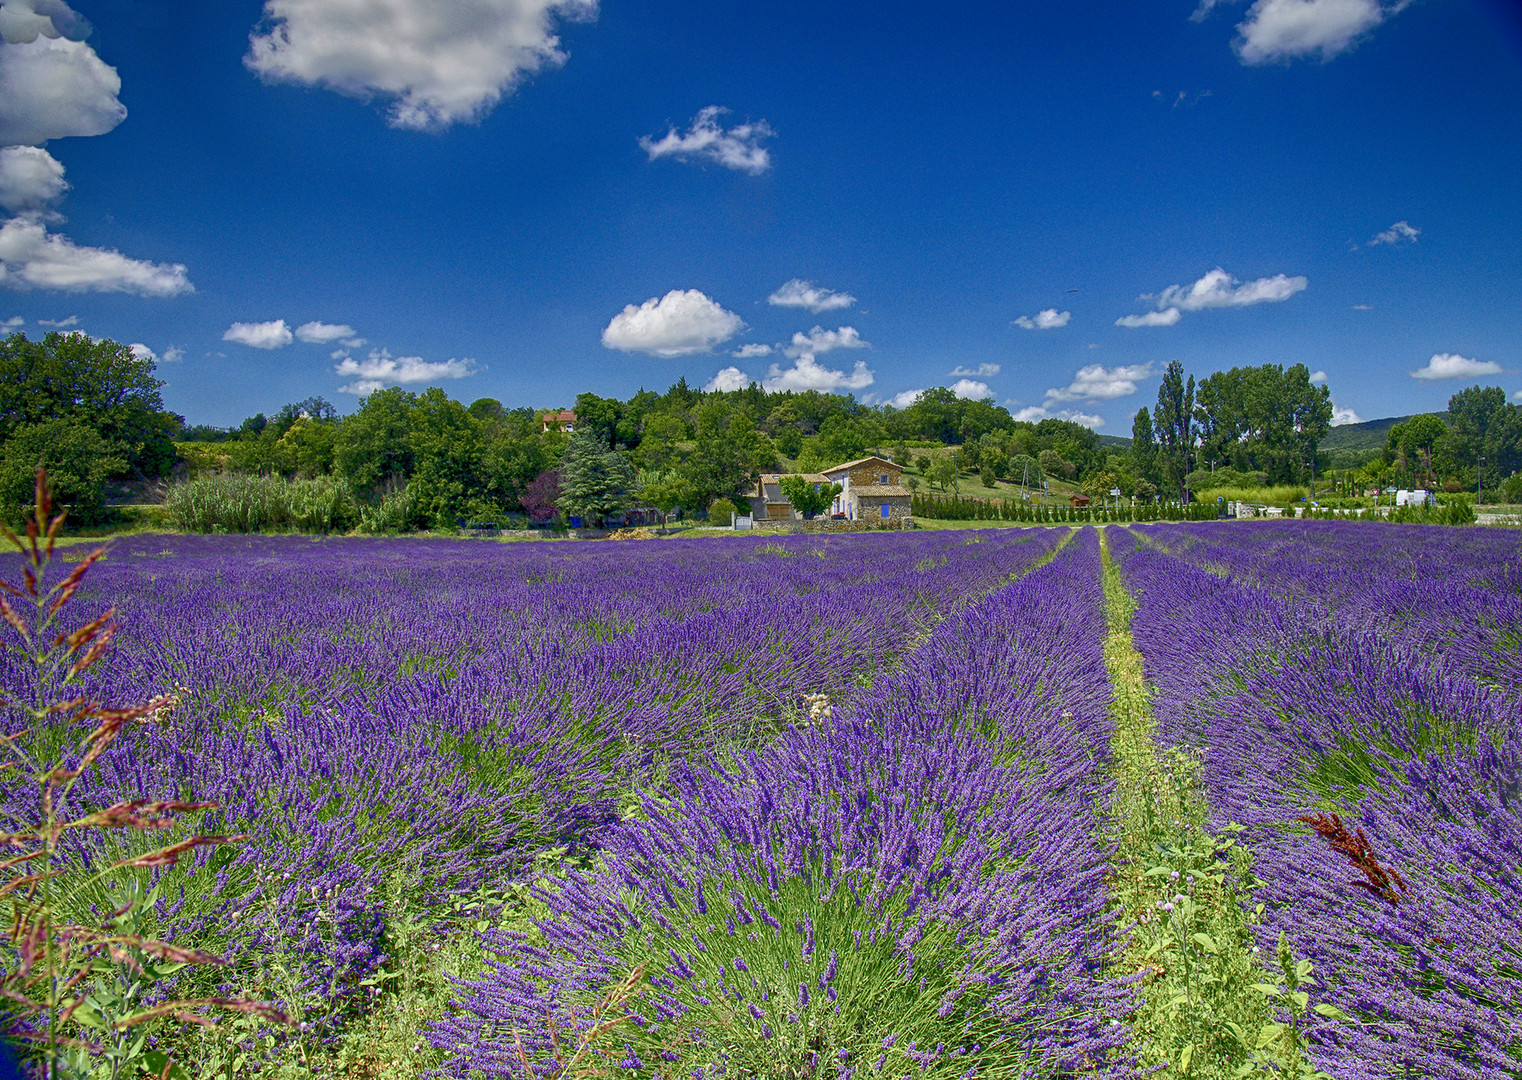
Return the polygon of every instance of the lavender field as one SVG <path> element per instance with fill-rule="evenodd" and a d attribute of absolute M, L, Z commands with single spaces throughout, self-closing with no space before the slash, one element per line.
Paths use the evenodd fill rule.
<path fill-rule="evenodd" d="M 131 903 L 146 933 L 228 962 L 190 965 L 153 982 L 127 964 L 96 973 L 78 992 L 93 1004 L 72 1020 L 77 1075 L 136 1076 L 167 1053 L 184 1076 L 484 1077 L 1314 1076 L 1512 1078 L 1522 1073 L 1522 548 L 1513 532 L 1314 521 L 732 539 L 621 545 L 137 536 L 115 542 L 70 605 L 91 614 L 114 604 L 122 630 L 81 690 L 112 705 L 168 696 L 157 712 L 130 726 L 69 793 L 75 815 L 134 798 L 219 804 L 194 816 L 194 831 L 244 839 L 197 849 L 173 867 L 91 876 L 164 842 L 139 831 L 99 832 L 64 853 L 78 923 Z M 287 1022 L 240 1012 L 210 1028 L 172 1020 L 117 1030 L 78 1019 L 169 996 L 269 1001 Z M 37 785 L 5 773 L 4 808 L 13 830 L 37 818 Z M 15 742 L 42 761 L 79 734 L 46 723 Z M 9 658 L 0 679 L 12 699 L 35 699 L 41 674 Z"/>

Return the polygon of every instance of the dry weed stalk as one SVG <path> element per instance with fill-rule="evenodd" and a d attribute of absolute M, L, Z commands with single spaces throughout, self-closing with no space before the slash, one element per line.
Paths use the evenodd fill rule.
<path fill-rule="evenodd" d="M 1396 868 L 1379 865 L 1374 855 L 1372 846 L 1362 828 L 1350 831 L 1338 814 L 1318 813 L 1300 816 L 1296 819 L 1312 826 L 1318 834 L 1329 840 L 1333 849 L 1346 856 L 1365 876 L 1365 880 L 1357 880 L 1350 883 L 1395 905 L 1411 890 Z"/>
<path fill-rule="evenodd" d="M 28 717 L 29 727 L 0 737 L 7 759 L 0 767 L 0 777 L 27 777 L 38 785 L 37 820 L 28 820 L 13 806 L 8 831 L 0 832 L 0 848 L 16 853 L 0 861 L 0 897 L 10 898 L 9 944 L 13 951 L 0 982 L 0 998 L 12 1021 L 6 1034 L 39 1058 L 45 1080 L 59 1076 L 63 1052 L 106 1056 L 112 1077 L 135 1065 L 168 1078 L 174 1066 L 167 1053 L 150 1049 L 137 1031 L 144 1023 L 167 1018 L 198 1026 L 212 1023 L 199 1009 L 218 1007 L 283 1022 L 285 1017 L 267 1003 L 227 998 L 174 999 L 141 1004 L 154 982 L 188 965 L 224 964 L 221 958 L 136 933 L 150 903 L 132 899 L 94 926 L 69 923 L 61 912 L 88 909 L 91 890 L 120 871 L 171 868 L 191 850 L 243 840 L 241 836 L 192 836 L 140 855 L 114 861 L 90 874 L 78 865 L 80 831 L 102 829 L 161 830 L 176 826 L 180 815 L 214 808 L 215 803 L 138 799 L 75 816 L 70 800 L 73 787 L 130 723 L 151 722 L 177 703 L 167 696 L 129 708 L 112 709 L 72 691 L 73 683 L 103 656 L 117 630 L 113 608 L 69 632 L 59 627 L 60 615 L 105 549 L 91 551 L 65 578 L 49 586 L 45 579 L 66 513 L 54 515 L 45 470 L 38 468 L 32 517 L 27 518 L 25 540 L 0 527 L 24 559 L 21 588 L 0 580 L 0 615 L 14 636 L 0 643 L 26 661 L 31 701 L 0 691 L 0 704 Z M 73 764 L 66 749 L 52 763 L 39 760 L 24 744 L 24 737 L 47 727 L 88 728 Z M 105 990 L 123 977 L 137 989 L 124 996 Z"/>

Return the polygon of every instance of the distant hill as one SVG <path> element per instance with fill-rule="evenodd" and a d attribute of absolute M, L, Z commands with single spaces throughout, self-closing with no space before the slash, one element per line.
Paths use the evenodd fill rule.
<path fill-rule="evenodd" d="M 1322 449 L 1331 450 L 1341 449 L 1354 450 L 1365 450 L 1382 449 L 1385 445 L 1389 431 L 1396 425 L 1411 419 L 1411 415 L 1373 420 L 1331 428 L 1327 435 L 1319 444 Z M 1447 416 L 1445 412 L 1436 414 L 1447 422 Z"/>
<path fill-rule="evenodd" d="M 1122 449 L 1129 450 L 1132 441 L 1130 437 L 1126 437 L 1113 435 L 1100 434 L 1096 437 L 1101 445 L 1116 447 Z"/>

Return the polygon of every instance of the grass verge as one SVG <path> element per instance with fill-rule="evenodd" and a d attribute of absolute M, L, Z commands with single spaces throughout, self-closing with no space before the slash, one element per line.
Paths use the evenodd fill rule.
<path fill-rule="evenodd" d="M 1141 1067 L 1164 1069 L 1164 1075 L 1238 1079 L 1254 1075 L 1321 1078 L 1308 1061 L 1300 1031 L 1309 1006 L 1310 963 L 1294 959 L 1282 937 L 1275 957 L 1258 957 L 1251 930 L 1263 908 L 1242 902 L 1255 883 L 1250 856 L 1235 838 L 1241 827 L 1232 824 L 1217 834 L 1207 828 L 1208 803 L 1201 785 L 1202 755 L 1198 750 L 1176 749 L 1160 753 L 1153 741 L 1154 720 L 1141 657 L 1131 641 L 1130 622 L 1137 603 L 1126 590 L 1101 529 L 1101 549 L 1108 620 L 1105 656 L 1113 687 L 1117 783 L 1110 813 L 1117 848 L 1111 889 L 1130 935 L 1115 965 L 1136 979 L 1143 1002 L 1130 1022 Z"/>

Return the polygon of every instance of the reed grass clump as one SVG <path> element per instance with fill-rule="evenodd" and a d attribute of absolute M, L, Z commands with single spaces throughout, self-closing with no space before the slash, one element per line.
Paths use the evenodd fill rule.
<path fill-rule="evenodd" d="M 362 507 L 347 481 L 335 478 L 291 479 L 278 476 L 227 474 L 193 479 L 170 488 L 165 510 L 174 526 L 190 533 L 234 532 L 243 533 L 286 530 L 307 533 L 342 533 L 354 529 L 362 520 Z"/>

